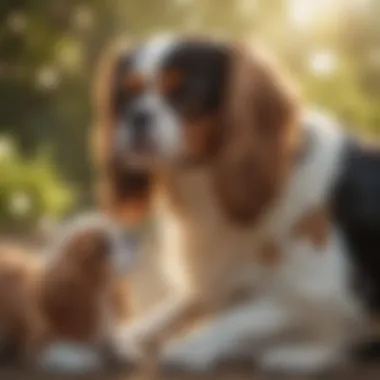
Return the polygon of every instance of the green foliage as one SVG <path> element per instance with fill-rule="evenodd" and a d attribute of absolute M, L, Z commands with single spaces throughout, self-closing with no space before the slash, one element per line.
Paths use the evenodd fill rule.
<path fill-rule="evenodd" d="M 62 180 L 56 167 L 51 160 L 51 156 L 47 150 L 41 150 L 33 157 L 28 159 L 23 158 L 13 142 L 10 138 L 2 137 L 0 140 L 0 228 L 7 231 L 28 230 L 35 227 L 43 218 L 48 218 L 55 219 L 60 217 L 70 209 L 74 204 L 74 192 Z"/>

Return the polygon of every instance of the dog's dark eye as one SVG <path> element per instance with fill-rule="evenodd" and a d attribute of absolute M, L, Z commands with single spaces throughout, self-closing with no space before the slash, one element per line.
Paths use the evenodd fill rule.
<path fill-rule="evenodd" d="M 131 70 L 127 67 L 119 70 L 121 71 L 116 75 L 114 85 L 114 90 L 113 97 L 111 101 L 113 105 L 113 112 L 119 115 L 123 113 L 127 104 L 134 98 L 138 96 L 145 91 L 146 87 L 146 80 L 143 76 L 136 72 Z"/>
<path fill-rule="evenodd" d="M 174 81 L 175 85 L 173 90 L 166 94 L 166 98 L 176 111 L 185 118 L 196 117 L 215 111 L 222 104 L 227 77 L 229 61 L 229 53 L 220 45 L 206 44 L 200 41 L 195 41 L 183 44 L 175 49 L 165 60 L 163 73 L 174 68 L 183 74 L 179 78 Z"/>
<path fill-rule="evenodd" d="M 194 100 L 189 88 L 189 81 L 191 81 L 190 77 L 185 75 L 184 71 L 182 69 L 175 67 L 168 67 L 164 70 L 163 70 L 158 79 L 158 88 L 160 92 L 167 100 L 180 114 L 188 113 L 189 106 L 190 108 L 194 102 Z"/>
<path fill-rule="evenodd" d="M 144 78 L 140 75 L 136 73 L 127 73 L 122 79 L 121 87 L 122 93 L 123 91 L 125 95 L 137 95 L 144 91 L 145 86 L 145 82 Z"/>
<path fill-rule="evenodd" d="M 174 68 L 168 68 L 167 70 L 163 71 L 159 77 L 158 82 L 158 87 L 161 93 L 165 95 L 169 95 L 174 93 L 180 88 L 184 81 L 183 73 L 178 69 Z"/>

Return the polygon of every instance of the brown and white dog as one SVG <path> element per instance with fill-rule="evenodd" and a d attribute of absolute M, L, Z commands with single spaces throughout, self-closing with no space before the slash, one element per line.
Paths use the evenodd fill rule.
<path fill-rule="evenodd" d="M 380 203 L 375 196 L 380 187 L 380 180 L 371 181 L 371 176 L 380 174 L 380 160 L 378 152 L 370 152 L 348 139 L 337 123 L 320 115 L 305 112 L 290 85 L 278 69 L 257 50 L 206 37 L 161 35 L 148 39 L 134 47 L 115 48 L 101 66 L 97 91 L 96 157 L 99 169 L 100 199 L 103 208 L 114 217 L 126 220 L 147 212 L 157 225 L 154 252 L 163 268 L 163 281 L 170 284 L 171 294 L 156 308 L 124 330 L 124 349 L 135 351 L 140 344 L 160 338 L 193 313 L 207 314 L 216 313 L 211 321 L 195 333 L 164 348 L 165 359 L 192 369 L 207 369 L 248 338 L 257 344 L 252 354 L 263 368 L 313 371 L 340 362 L 347 344 L 375 314 L 380 288 L 378 254 L 380 235 Z M 242 305 L 225 308 L 239 292 L 251 294 Z M 270 344 L 271 340 L 296 329 L 298 340 L 291 339 Z"/>
<path fill-rule="evenodd" d="M 113 354 L 112 349 L 113 329 L 117 323 L 124 322 L 128 315 L 127 307 L 128 300 L 126 290 L 121 294 L 120 276 L 130 267 L 131 251 L 121 231 L 107 219 L 93 214 L 86 214 L 69 221 L 59 229 L 58 233 L 49 246 L 46 256 L 30 257 L 23 255 L 16 256 L 6 252 L 0 257 L 0 323 L 4 350 L 12 348 L 17 360 L 44 370 L 79 372 L 103 369 Z"/>

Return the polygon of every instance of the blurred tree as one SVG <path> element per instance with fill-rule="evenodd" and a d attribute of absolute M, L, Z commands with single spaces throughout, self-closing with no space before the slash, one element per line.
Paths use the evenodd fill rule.
<path fill-rule="evenodd" d="M 3 233 L 33 231 L 40 223 L 47 219 L 52 220 L 56 220 L 62 216 L 73 205 L 74 199 L 74 192 L 63 183 L 56 166 L 52 162 L 48 151 L 40 149 L 38 153 L 32 157 L 28 159 L 22 157 L 12 139 L 3 137 L 0 141 L 0 229 Z"/>

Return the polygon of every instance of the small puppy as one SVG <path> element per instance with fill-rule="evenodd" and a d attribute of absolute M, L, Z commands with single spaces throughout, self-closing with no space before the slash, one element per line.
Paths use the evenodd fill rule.
<path fill-rule="evenodd" d="M 3 342 L 13 347 L 21 360 L 45 370 L 56 370 L 76 372 L 90 371 L 103 368 L 112 354 L 111 331 L 115 324 L 127 315 L 127 300 L 117 276 L 123 274 L 130 264 L 131 255 L 128 251 L 128 242 L 119 229 L 105 218 L 94 215 L 85 215 L 70 221 L 60 229 L 57 237 L 53 240 L 46 257 L 42 257 L 36 265 L 19 260 L 4 258 L 0 268 L 1 300 L 1 316 L 2 331 L 7 332 Z"/>

